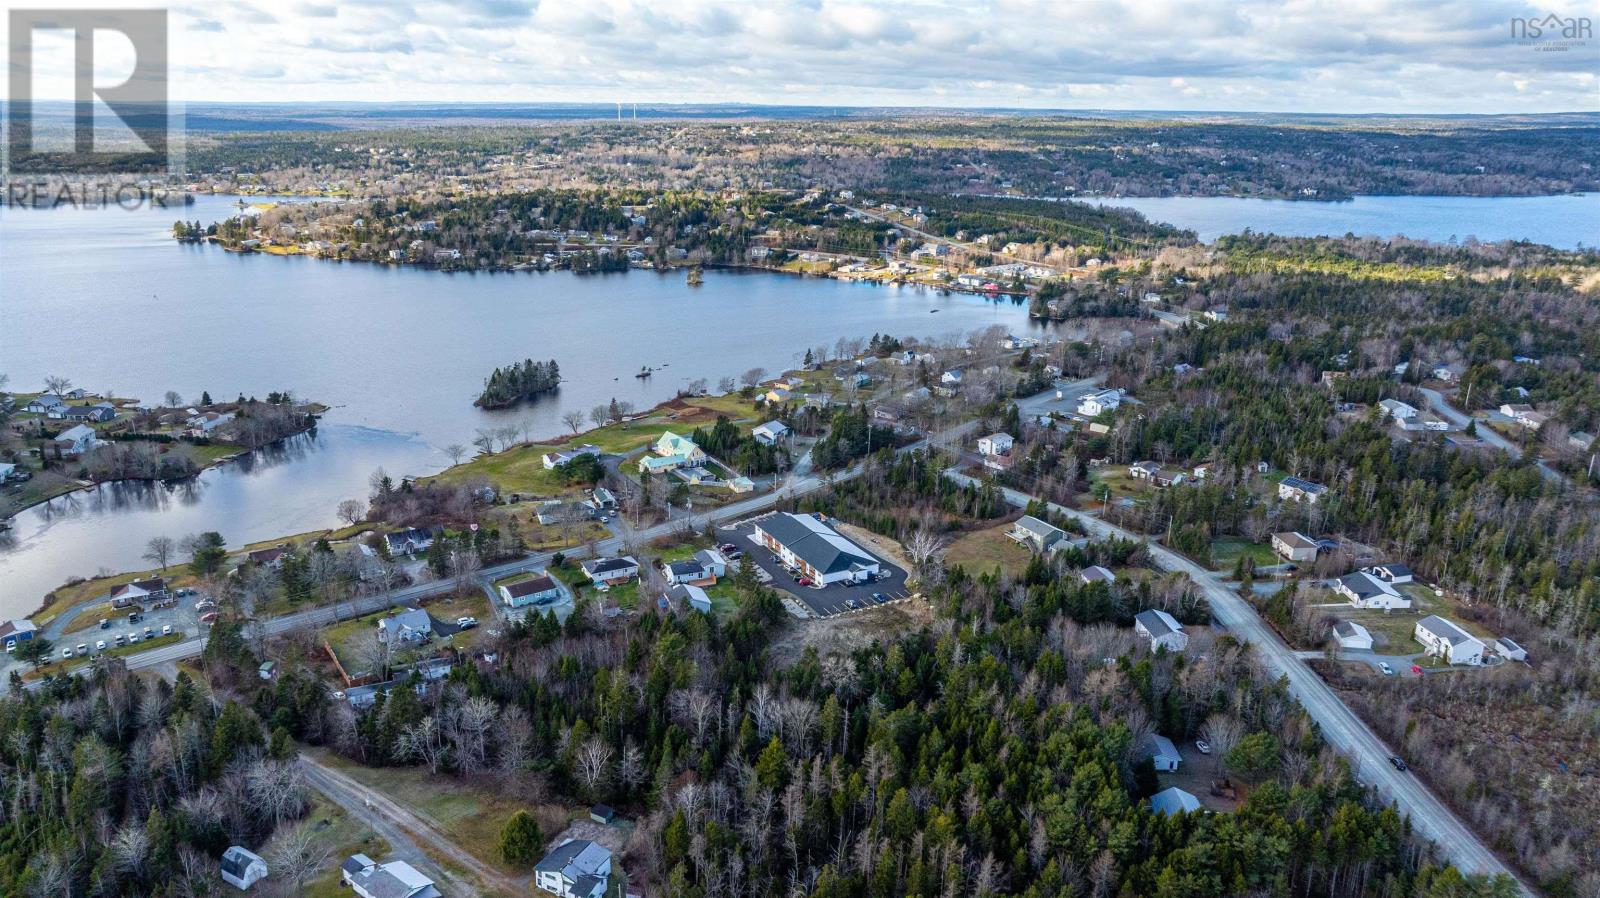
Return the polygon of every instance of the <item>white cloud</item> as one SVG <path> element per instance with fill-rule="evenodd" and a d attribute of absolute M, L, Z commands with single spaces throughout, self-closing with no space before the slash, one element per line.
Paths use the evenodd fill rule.
<path fill-rule="evenodd" d="M 525 0 L 299 0 L 222 0 L 174 10 L 175 94 L 186 100 L 280 100 L 287 96 L 311 100 L 766 102 L 832 105 L 1084 107 L 1362 112 L 1517 112 L 1600 109 L 1594 83 L 1600 44 L 1569 53 L 1540 52 L 1511 36 L 1510 18 L 1544 10 L 1513 0 L 1276 0 L 881 0 L 673 0 L 586 0 L 580 3 Z M 1585 14 L 1582 3 L 1550 4 L 1565 15 Z"/>

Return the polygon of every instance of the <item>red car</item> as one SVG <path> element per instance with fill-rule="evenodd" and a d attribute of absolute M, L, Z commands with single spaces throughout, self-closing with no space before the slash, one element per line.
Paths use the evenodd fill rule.
<path fill-rule="evenodd" d="M 812 581 L 804 577 L 802 577 L 797 580 L 798 585 L 808 587 L 812 585 Z"/>

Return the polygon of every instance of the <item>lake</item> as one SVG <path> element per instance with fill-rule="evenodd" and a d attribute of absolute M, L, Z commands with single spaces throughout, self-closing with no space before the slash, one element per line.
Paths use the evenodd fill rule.
<path fill-rule="evenodd" d="M 772 274 L 710 271 L 701 287 L 688 287 L 683 272 L 450 274 L 406 267 L 229 253 L 211 245 L 177 245 L 167 233 L 177 218 L 209 223 L 234 213 L 227 198 L 207 197 L 184 209 L 0 210 L 0 365 L 14 390 L 39 390 L 46 375 L 69 376 L 77 387 L 157 402 L 170 389 L 192 402 L 205 390 L 218 398 L 286 390 L 333 406 L 316 432 L 241 465 L 222 466 L 181 485 L 119 484 L 69 496 L 22 513 L 0 541 L 0 618 L 26 613 L 69 576 L 145 567 L 140 557 L 150 537 L 216 529 L 233 545 L 334 525 L 337 502 L 366 495 L 368 477 L 378 466 L 395 476 L 432 474 L 448 465 L 445 445 L 470 445 L 477 428 L 524 422 L 536 437 L 560 434 L 565 410 L 587 410 L 616 398 L 646 409 L 698 377 L 715 381 L 761 366 L 774 374 L 797 365 L 806 348 L 879 332 L 905 337 L 940 337 L 988 327 L 1029 328 L 1025 306 L 967 295 Z M 486 413 L 471 404 L 492 368 L 529 357 L 558 360 L 566 381 L 559 391 L 514 409 Z M 633 377 L 643 364 L 662 369 L 647 380 Z"/>
<path fill-rule="evenodd" d="M 1246 230 L 1292 236 L 1341 236 L 1347 233 L 1387 238 L 1401 236 L 1438 242 L 1464 241 L 1473 236 L 1479 241 L 1526 240 L 1567 249 L 1600 246 L 1600 193 L 1528 197 L 1358 196 L 1347 202 L 1317 202 L 1226 197 L 1085 198 L 1086 203 L 1135 209 L 1150 219 L 1193 231 L 1204 242 Z"/>

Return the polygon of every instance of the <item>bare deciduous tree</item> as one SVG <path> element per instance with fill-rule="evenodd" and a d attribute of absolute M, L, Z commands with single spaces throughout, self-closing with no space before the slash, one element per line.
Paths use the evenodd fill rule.
<path fill-rule="evenodd" d="M 142 557 L 164 571 L 169 565 L 171 559 L 176 549 L 176 542 L 168 536 L 158 536 L 150 539 L 146 546 L 146 550 Z"/>
<path fill-rule="evenodd" d="M 59 396 L 71 389 L 72 383 L 70 379 L 59 375 L 50 375 L 45 377 L 43 381 L 45 385 L 47 393 L 53 394 Z"/>
<path fill-rule="evenodd" d="M 574 434 L 578 433 L 586 417 L 582 411 L 574 409 L 566 412 L 561 416 L 561 420 Z"/>
<path fill-rule="evenodd" d="M 366 511 L 366 504 L 356 499 L 347 499 L 340 502 L 337 508 L 337 516 L 348 525 L 353 525 L 364 519 Z"/>
<path fill-rule="evenodd" d="M 590 792 L 594 792 L 600 784 L 604 782 L 609 772 L 609 767 L 614 751 L 606 741 L 596 735 L 583 742 L 574 754 L 574 762 L 578 778 Z"/>
<path fill-rule="evenodd" d="M 311 824 L 304 823 L 277 837 L 269 847 L 266 858 L 277 889 L 285 896 L 301 895 L 304 883 L 318 872 L 331 855 L 332 846 Z"/>
<path fill-rule="evenodd" d="M 462 459 L 466 454 L 467 448 L 456 442 L 446 446 L 443 451 L 451 460 L 452 465 L 459 465 Z"/>

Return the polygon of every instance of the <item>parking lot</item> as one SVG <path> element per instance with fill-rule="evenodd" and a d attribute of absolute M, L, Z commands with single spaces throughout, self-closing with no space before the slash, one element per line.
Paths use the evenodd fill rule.
<path fill-rule="evenodd" d="M 769 550 L 753 540 L 753 522 L 743 522 L 733 527 L 718 530 L 718 541 L 733 544 L 745 553 L 740 563 L 753 563 L 763 575 L 763 582 L 795 598 L 807 607 L 815 617 L 824 617 L 855 612 L 908 598 L 907 573 L 867 547 L 857 543 L 858 547 L 877 560 L 880 565 L 880 579 L 860 584 L 837 584 L 818 588 L 798 585 L 798 577 L 785 568 Z"/>

